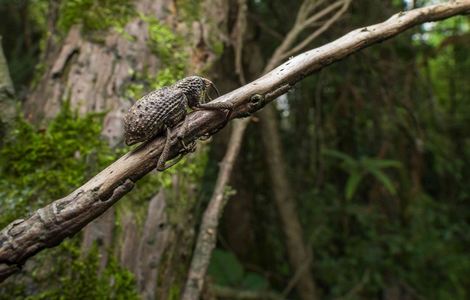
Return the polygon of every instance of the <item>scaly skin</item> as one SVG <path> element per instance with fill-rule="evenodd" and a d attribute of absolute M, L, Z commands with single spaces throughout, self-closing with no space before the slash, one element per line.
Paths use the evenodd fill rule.
<path fill-rule="evenodd" d="M 177 124 L 186 119 L 186 108 L 189 107 L 194 110 L 228 110 L 229 115 L 232 109 L 232 103 L 205 103 L 205 98 L 209 87 L 215 88 L 214 84 L 209 80 L 198 76 L 191 76 L 183 79 L 170 86 L 153 91 L 143 97 L 132 106 L 124 117 L 125 143 L 129 145 L 150 140 L 166 131 L 166 142 L 157 164 L 157 169 L 161 171 L 173 165 L 165 165 L 168 155 L 170 144 L 169 138 L 171 131 Z M 185 121 L 177 137 L 182 141 L 188 124 Z M 188 147 L 183 143 L 184 148 L 188 151 Z"/>

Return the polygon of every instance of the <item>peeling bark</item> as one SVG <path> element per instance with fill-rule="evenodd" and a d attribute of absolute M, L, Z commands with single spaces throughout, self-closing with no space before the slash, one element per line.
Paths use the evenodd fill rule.
<path fill-rule="evenodd" d="M 158 60 L 151 52 L 147 44 L 148 38 L 147 24 L 137 18 L 127 24 L 124 29 L 132 38 L 127 38 L 112 29 L 102 36 L 103 42 L 99 43 L 90 40 L 83 35 L 79 26 L 73 26 L 68 33 L 64 41 L 55 54 L 46 56 L 51 60 L 47 64 L 52 67 L 46 70 L 38 85 L 25 102 L 25 114 L 28 119 L 36 123 L 44 119 L 48 119 L 56 115 L 65 99 L 70 101 L 71 107 L 77 109 L 81 113 L 125 110 L 131 104 L 129 99 L 124 98 L 123 92 L 127 84 L 133 81 L 134 74 L 148 70 L 155 72 L 158 67 Z M 163 18 L 163 7 L 168 1 L 157 1 L 141 0 L 136 2 L 136 10 L 146 14 L 154 15 L 158 18 Z"/>
<path fill-rule="evenodd" d="M 120 223 L 121 225 L 123 238 L 122 245 L 120 245 L 120 264 L 130 271 L 135 273 L 137 269 L 137 265 L 139 260 L 136 254 L 138 251 L 139 235 L 138 228 L 136 223 L 135 214 L 131 211 L 125 210 L 127 211 L 122 212 L 121 222 Z"/>
<path fill-rule="evenodd" d="M 156 299 L 157 289 L 157 280 L 159 267 L 164 253 L 167 248 L 171 232 L 171 228 L 168 223 L 166 211 L 166 199 L 164 190 L 160 190 L 158 194 L 151 199 L 149 206 L 141 240 L 138 249 L 139 250 L 133 253 L 138 253 L 137 273 L 138 285 L 144 300 L 145 299 L 151 300 Z"/>
<path fill-rule="evenodd" d="M 84 228 L 84 232 L 82 240 L 81 249 L 81 254 L 84 258 L 89 252 L 95 243 L 98 247 L 100 249 L 99 254 L 99 270 L 102 271 L 105 267 L 108 261 L 108 251 L 111 247 L 114 228 L 115 214 L 115 210 L 113 206 L 102 215 Z"/>

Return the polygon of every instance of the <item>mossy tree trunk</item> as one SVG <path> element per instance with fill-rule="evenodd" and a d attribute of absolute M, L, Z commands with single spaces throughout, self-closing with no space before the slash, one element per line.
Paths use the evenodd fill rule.
<path fill-rule="evenodd" d="M 15 92 L 12 81 L 10 75 L 8 65 L 3 51 L 2 44 L 2 38 L 0 35 L 0 137 L 6 136 L 8 132 L 8 129 L 11 125 L 17 112 L 17 104 L 14 96 Z M 1 146 L 3 138 L 0 138 L 0 146 Z"/>
<path fill-rule="evenodd" d="M 43 63 L 46 67 L 42 76 L 25 102 L 24 110 L 26 118 L 35 124 L 42 124 L 57 114 L 66 101 L 81 114 L 92 112 L 104 112 L 103 136 L 112 148 L 122 146 L 123 134 L 122 118 L 130 105 L 147 91 L 159 85 L 158 79 L 173 80 L 187 74 L 200 74 L 211 77 L 208 71 L 216 60 L 222 49 L 227 26 L 228 0 L 206 1 L 196 4 L 189 1 L 151 0 L 139 0 L 134 2 L 135 12 L 129 22 L 120 28 L 109 28 L 96 31 L 84 30 L 84 24 L 73 24 L 60 44 L 52 46 L 49 38 Z M 110 210 L 83 230 L 82 253 L 86 254 L 96 242 L 99 249 L 101 270 L 107 263 L 109 252 L 121 258 L 120 262 L 136 275 L 140 291 L 145 299 L 167 299 L 170 294 L 178 294 L 179 284 L 184 284 L 186 267 L 190 259 L 194 236 L 194 198 L 194 178 L 175 175 L 173 183 L 167 190 L 169 197 L 156 196 L 151 199 L 139 199 L 149 208 L 137 212 L 128 205 Z M 186 205 L 165 205 L 167 199 L 174 201 L 185 201 Z M 152 189 L 157 193 L 159 186 L 155 185 Z M 114 238 L 116 231 L 120 233 L 118 239 Z"/>

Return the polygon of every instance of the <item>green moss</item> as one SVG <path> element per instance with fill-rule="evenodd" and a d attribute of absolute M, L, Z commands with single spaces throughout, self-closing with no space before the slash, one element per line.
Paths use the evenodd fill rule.
<path fill-rule="evenodd" d="M 80 258 L 79 246 L 64 244 L 63 249 L 62 257 L 68 257 L 69 263 L 68 270 L 60 270 L 60 277 L 55 277 L 59 284 L 33 296 L 26 298 L 31 300 L 48 299 L 112 299 L 140 299 L 137 291 L 135 279 L 133 274 L 118 264 L 115 257 L 110 255 L 108 264 L 101 273 L 98 272 L 100 260 L 99 252 L 97 247 L 93 247 L 89 254 L 84 258 Z"/>
<path fill-rule="evenodd" d="M 173 83 L 184 76 L 187 70 L 186 65 L 189 58 L 189 54 L 185 48 L 185 41 L 183 37 L 174 33 L 172 29 L 153 17 L 141 16 L 148 24 L 149 42 L 149 47 L 161 61 L 162 67 L 157 74 L 154 80 L 149 81 L 152 88 L 158 88 Z"/>
<path fill-rule="evenodd" d="M 176 5 L 178 9 L 179 15 L 184 22 L 190 23 L 194 21 L 198 21 L 200 19 L 201 13 L 201 1 L 185 0 L 176 0 Z"/>
<path fill-rule="evenodd" d="M 28 278 L 26 282 L 21 276 L 13 280 L 6 281 L 0 288 L 0 300 L 13 299 L 41 300 L 84 299 L 95 299 L 99 300 L 112 299 L 140 299 L 134 276 L 131 272 L 119 265 L 116 257 L 109 253 L 108 264 L 99 272 L 100 256 L 96 244 L 84 258 L 80 248 L 81 240 L 78 236 L 72 239 L 64 241 L 61 245 L 48 251 L 48 253 L 42 253 L 34 257 L 35 270 L 27 274 Z"/>
<path fill-rule="evenodd" d="M 17 218 L 26 216 L 30 211 L 42 206 L 54 199 L 61 197 L 70 192 L 98 170 L 113 161 L 120 153 L 111 150 L 105 141 L 100 138 L 102 114 L 91 114 L 80 118 L 77 113 L 71 111 L 70 107 L 66 104 L 56 118 L 51 121 L 45 130 L 37 130 L 21 118 L 17 120 L 16 125 L 0 150 L 0 207 L 2 207 L 2 214 L 0 218 L 0 226 L 2 227 Z"/>
<path fill-rule="evenodd" d="M 164 24 L 154 17 L 145 16 L 141 16 L 143 20 L 147 22 L 148 26 L 149 42 L 149 46 L 154 53 L 165 63 L 169 63 L 178 59 L 174 55 L 178 55 L 178 51 L 184 46 L 184 39 L 180 36 L 175 34 L 171 28 Z"/>
<path fill-rule="evenodd" d="M 170 288 L 168 298 L 170 300 L 175 300 L 180 299 L 181 289 L 180 287 L 176 285 L 172 285 Z"/>
<path fill-rule="evenodd" d="M 212 43 L 212 49 L 217 56 L 221 56 L 223 54 L 224 50 L 224 43 L 221 41 L 216 41 Z"/>
<path fill-rule="evenodd" d="M 99 30 L 105 30 L 111 27 L 123 27 L 135 13 L 132 1 L 128 0 L 68 0 L 66 1 L 62 1 L 59 14 L 58 26 L 63 32 L 67 32 L 72 25 L 80 24 L 85 32 L 89 32 Z"/>
<path fill-rule="evenodd" d="M 177 65 L 172 65 L 174 66 L 164 68 L 159 71 L 152 85 L 152 88 L 156 89 L 165 86 L 173 84 L 175 82 L 183 77 L 184 77 L 185 71 L 184 69 Z"/>
<path fill-rule="evenodd" d="M 154 17 L 141 14 L 140 18 L 147 23 L 149 36 L 148 45 L 152 52 L 157 56 L 160 61 L 161 65 L 155 76 L 146 71 L 138 74 L 133 74 L 134 81 L 127 86 L 124 93 L 126 97 L 131 100 L 136 100 L 143 96 L 147 91 L 160 88 L 171 84 L 185 76 L 187 70 L 186 66 L 189 56 L 185 46 L 185 41 L 183 37 L 174 33 L 172 29 Z"/>

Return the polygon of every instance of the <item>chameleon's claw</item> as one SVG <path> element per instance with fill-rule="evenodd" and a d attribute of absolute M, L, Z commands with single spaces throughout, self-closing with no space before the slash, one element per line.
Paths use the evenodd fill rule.
<path fill-rule="evenodd" d="M 204 134 L 198 138 L 200 139 L 198 140 L 204 141 L 209 140 L 211 138 L 211 134 L 210 133 L 206 133 Z"/>
<path fill-rule="evenodd" d="M 193 141 L 188 145 L 187 146 L 179 136 L 178 138 L 183 146 L 183 150 L 180 152 L 178 156 L 170 161 L 166 162 L 161 162 L 159 161 L 157 166 L 157 170 L 161 172 L 173 166 L 179 162 L 185 155 L 185 154 L 194 152 L 196 149 L 196 143 L 197 142 Z"/>
<path fill-rule="evenodd" d="M 185 153 L 191 153 L 195 151 L 196 149 L 196 143 L 197 142 L 193 141 L 188 145 L 186 145 L 181 139 L 182 146 L 183 144 L 184 152 Z"/>
<path fill-rule="evenodd" d="M 196 142 L 194 141 L 192 141 L 188 146 L 184 141 L 184 137 L 181 135 L 176 136 L 182 145 L 185 153 L 193 152 L 194 151 Z"/>

